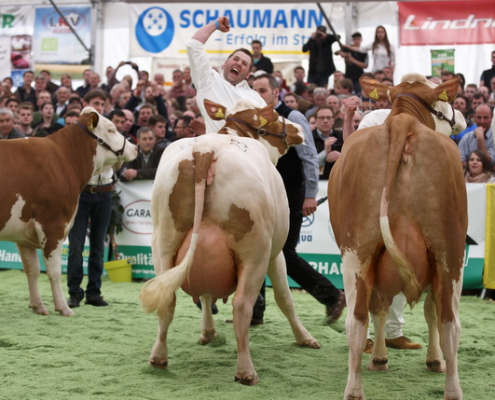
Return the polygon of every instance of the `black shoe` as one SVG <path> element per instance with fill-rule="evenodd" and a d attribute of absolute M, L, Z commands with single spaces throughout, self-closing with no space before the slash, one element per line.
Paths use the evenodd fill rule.
<path fill-rule="evenodd" d="M 67 302 L 69 308 L 76 308 L 80 306 L 80 299 L 77 297 L 73 295 L 72 294 Z"/>
<path fill-rule="evenodd" d="M 252 322 L 251 325 L 258 325 L 263 323 L 264 322 L 259 323 L 259 321 L 263 321 L 264 313 L 266 307 L 265 305 L 265 301 L 264 297 L 260 294 L 258 294 L 258 296 L 253 308 Z"/>
<path fill-rule="evenodd" d="M 213 316 L 214 315 L 218 314 L 218 309 L 216 305 L 217 304 L 212 303 L 211 307 L 212 311 Z M 202 305 L 200 300 L 197 300 L 199 301 L 195 303 L 200 310 L 202 310 Z"/>
<path fill-rule="evenodd" d="M 100 296 L 90 299 L 86 299 L 85 304 L 94 305 L 92 306 L 102 307 L 110 305 Z"/>

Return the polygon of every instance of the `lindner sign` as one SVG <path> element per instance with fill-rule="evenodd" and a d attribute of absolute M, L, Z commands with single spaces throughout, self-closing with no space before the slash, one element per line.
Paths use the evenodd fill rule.
<path fill-rule="evenodd" d="M 461 1 L 439 2 L 399 2 L 400 45 L 422 45 L 481 44 L 486 43 L 491 44 L 495 43 L 495 2 L 491 1 Z"/>

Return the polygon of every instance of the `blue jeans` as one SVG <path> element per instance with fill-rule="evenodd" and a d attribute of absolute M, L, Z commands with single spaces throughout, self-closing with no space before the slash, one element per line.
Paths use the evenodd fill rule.
<path fill-rule="evenodd" d="M 101 277 L 103 269 L 104 243 L 111 215 L 112 197 L 111 192 L 93 194 L 86 192 L 82 192 L 79 199 L 79 204 L 73 227 L 69 233 L 69 251 L 67 273 L 67 282 L 70 296 L 75 296 L 80 300 L 84 299 L 85 293 L 81 286 L 82 281 L 84 276 L 83 271 L 83 256 L 82 256 L 88 225 L 90 225 L 89 239 L 90 245 L 90 250 L 88 262 L 88 281 L 86 291 L 86 298 L 90 300 L 101 296 Z"/>

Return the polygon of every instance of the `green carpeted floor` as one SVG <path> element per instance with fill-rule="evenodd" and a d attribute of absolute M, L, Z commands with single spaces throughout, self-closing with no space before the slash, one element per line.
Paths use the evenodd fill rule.
<path fill-rule="evenodd" d="M 161 371 L 148 366 L 147 361 L 156 333 L 156 317 L 142 312 L 137 300 L 142 283 L 114 283 L 105 278 L 102 292 L 111 307 L 101 308 L 82 305 L 74 317 L 64 318 L 53 312 L 52 297 L 46 274 L 39 277 L 42 296 L 52 315 L 44 317 L 33 314 L 28 307 L 28 290 L 26 276 L 20 271 L 0 271 L 0 400 L 161 399 L 180 400 L 207 399 L 224 400 L 259 399 L 342 400 L 347 376 L 347 345 L 344 330 L 344 317 L 332 326 L 325 325 L 324 308 L 306 293 L 293 291 L 299 316 L 306 327 L 323 346 L 319 351 L 295 346 L 288 323 L 274 303 L 272 290 L 268 289 L 265 324 L 251 329 L 251 354 L 261 382 L 255 387 L 246 387 L 234 383 L 236 348 L 232 325 L 223 322 L 231 316 L 231 304 L 219 304 L 220 313 L 215 318 L 219 339 L 209 346 L 197 345 L 200 326 L 200 312 L 189 297 L 179 291 L 176 316 L 169 332 L 169 371 Z M 363 358 L 363 382 L 367 400 L 417 400 L 443 399 L 444 375 L 426 372 L 425 365 L 427 331 L 421 303 L 413 310 L 405 310 L 406 334 L 424 345 L 423 350 L 413 351 L 390 350 L 389 355 L 389 370 L 385 372 L 371 372 L 366 369 L 369 355 Z M 459 372 L 465 400 L 490 400 L 494 398 L 495 384 L 495 304 L 482 301 L 474 297 L 462 297 L 460 311 L 463 328 L 459 356 Z"/>

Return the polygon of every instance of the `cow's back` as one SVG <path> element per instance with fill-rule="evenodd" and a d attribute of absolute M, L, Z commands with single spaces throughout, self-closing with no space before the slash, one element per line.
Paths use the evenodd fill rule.
<path fill-rule="evenodd" d="M 341 155 L 332 172 L 329 183 L 329 201 L 331 212 L 331 219 L 337 242 L 340 247 L 354 247 L 358 242 L 366 252 L 370 251 L 382 241 L 379 226 L 381 196 L 386 183 L 387 163 L 391 142 L 390 130 L 409 125 L 412 129 L 398 134 L 408 135 L 397 171 L 391 171 L 395 176 L 390 197 L 388 216 L 393 230 L 394 221 L 405 217 L 416 226 L 420 226 L 428 246 L 445 245 L 445 239 L 451 232 L 465 232 L 467 224 L 466 215 L 466 192 L 458 150 L 453 141 L 445 136 L 437 133 L 405 115 L 388 118 L 384 124 L 355 132 L 345 143 Z M 460 233 L 452 242 L 452 247 L 458 246 L 462 251 L 464 236 Z"/>
<path fill-rule="evenodd" d="M 279 253 L 284 244 L 288 229 L 288 206 L 282 180 L 269 158 L 265 147 L 254 139 L 212 134 L 208 134 L 197 138 L 179 140 L 168 146 L 162 157 L 157 173 L 152 195 L 152 215 L 154 226 L 153 241 L 159 249 L 162 258 L 177 251 L 177 246 L 184 241 L 193 226 L 194 216 L 194 153 L 214 151 L 214 161 L 209 172 L 205 203 L 202 220 L 216 227 L 220 227 L 227 241 L 228 248 L 239 259 L 256 259 L 262 252 L 258 251 L 261 245 L 271 249 L 271 257 Z"/>

